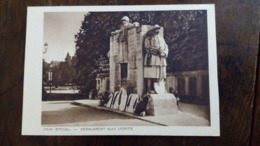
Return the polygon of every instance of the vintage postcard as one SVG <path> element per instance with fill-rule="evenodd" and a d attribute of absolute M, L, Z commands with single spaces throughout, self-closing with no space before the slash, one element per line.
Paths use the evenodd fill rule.
<path fill-rule="evenodd" d="M 25 57 L 24 87 L 23 104 L 22 135 L 141 135 L 174 136 L 220 136 L 218 80 L 217 71 L 216 31 L 215 20 L 215 7 L 213 3 L 203 5 L 153 5 L 131 6 L 72 6 L 50 7 L 28 7 L 27 16 L 26 50 Z"/>

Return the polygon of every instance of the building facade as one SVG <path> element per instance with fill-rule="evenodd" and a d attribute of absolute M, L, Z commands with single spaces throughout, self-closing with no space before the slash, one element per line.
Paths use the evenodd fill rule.
<path fill-rule="evenodd" d="M 198 98 L 208 98 L 209 96 L 209 80 L 208 71 L 206 70 L 198 70 L 196 71 L 177 72 L 173 73 L 167 73 L 166 85 L 168 93 L 169 92 L 173 92 L 169 90 L 172 90 L 177 94 L 183 96 L 195 96 Z"/>

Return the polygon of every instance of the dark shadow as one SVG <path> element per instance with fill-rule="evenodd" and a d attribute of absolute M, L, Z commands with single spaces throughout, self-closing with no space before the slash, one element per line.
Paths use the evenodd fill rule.
<path fill-rule="evenodd" d="M 86 99 L 89 98 L 85 95 L 78 94 L 74 94 L 58 93 L 53 93 L 49 94 L 51 93 L 47 93 L 42 96 L 42 101 L 47 101 L 62 100 L 75 100 L 82 99 Z"/>
<path fill-rule="evenodd" d="M 42 114 L 42 124 L 56 124 L 75 123 L 82 122 L 97 121 L 101 120 L 118 119 L 134 119 L 127 116 L 121 115 L 105 111 L 99 110 L 94 109 L 85 107 L 73 107 L 75 108 L 63 109 L 65 110 L 51 111 L 43 111 Z"/>

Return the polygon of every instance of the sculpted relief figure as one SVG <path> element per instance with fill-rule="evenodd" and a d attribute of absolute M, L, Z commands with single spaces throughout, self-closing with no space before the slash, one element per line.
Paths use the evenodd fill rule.
<path fill-rule="evenodd" d="M 145 47 L 146 53 L 144 61 L 145 70 L 145 74 L 149 74 L 149 75 L 144 77 L 147 79 L 147 89 L 148 93 L 153 93 L 153 89 L 154 90 L 158 93 L 165 93 L 165 88 L 166 70 L 167 62 L 166 64 L 166 59 L 168 55 L 168 47 L 163 37 L 159 36 L 160 29 L 160 25 L 155 25 L 151 31 L 150 29 L 150 31 L 145 39 Z"/>
<path fill-rule="evenodd" d="M 128 17 L 127 16 L 123 16 L 121 20 L 122 24 L 119 30 L 113 31 L 115 32 L 111 32 L 111 35 L 114 35 L 119 34 L 119 36 L 118 40 L 120 43 L 119 55 L 120 57 L 119 56 L 120 63 L 127 63 L 128 61 L 128 44 L 127 46 L 128 42 L 127 40 L 128 34 L 128 29 L 136 27 L 139 27 L 139 23 L 138 22 L 130 23 L 130 21 Z"/>
<path fill-rule="evenodd" d="M 130 23 L 129 17 L 125 16 L 121 18 L 122 25 L 121 25 L 120 29 L 110 33 L 112 34 L 110 35 L 121 34 L 120 37 L 123 36 L 125 36 L 127 33 L 127 29 L 135 27 L 139 27 L 139 23 L 138 22 Z M 120 40 L 124 41 L 123 38 Z"/>

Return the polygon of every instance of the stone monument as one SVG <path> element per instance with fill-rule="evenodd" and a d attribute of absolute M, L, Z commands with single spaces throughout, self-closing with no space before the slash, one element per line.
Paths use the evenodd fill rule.
<path fill-rule="evenodd" d="M 139 26 L 139 23 L 129 23 L 129 18 L 125 16 L 122 19 L 122 25 L 120 29 L 113 32 L 111 32 L 110 43 L 109 59 L 110 67 L 110 92 L 115 93 L 120 90 L 125 89 L 127 94 L 132 94 L 132 96 L 125 96 L 124 94 L 124 105 L 128 107 L 123 110 L 133 113 L 133 101 L 129 102 L 128 100 L 133 97 L 142 97 L 144 93 L 149 93 L 151 98 L 150 98 L 147 110 L 148 115 L 171 114 L 177 111 L 176 99 L 173 94 L 166 93 L 164 81 L 166 77 L 166 60 L 168 53 L 168 47 L 163 38 L 163 28 L 158 25 L 150 26 L 152 25 L 143 25 Z M 114 103 L 112 100 L 112 108 L 122 110 L 124 108 L 113 104 Z M 117 102 L 119 100 L 114 97 Z M 128 97 L 126 101 L 125 97 Z"/>

